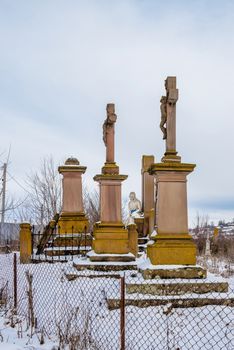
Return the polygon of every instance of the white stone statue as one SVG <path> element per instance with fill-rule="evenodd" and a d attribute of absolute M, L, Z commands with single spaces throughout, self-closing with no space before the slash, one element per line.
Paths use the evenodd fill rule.
<path fill-rule="evenodd" d="M 207 233 L 206 243 L 205 250 L 205 256 L 206 258 L 211 257 L 211 244 L 210 240 L 209 233 Z"/>
<path fill-rule="evenodd" d="M 136 196 L 135 192 L 130 192 L 129 197 L 128 207 L 129 215 L 127 221 L 126 226 L 130 224 L 134 224 L 134 218 L 140 218 L 142 217 L 141 206 L 141 201 L 136 198 Z"/>

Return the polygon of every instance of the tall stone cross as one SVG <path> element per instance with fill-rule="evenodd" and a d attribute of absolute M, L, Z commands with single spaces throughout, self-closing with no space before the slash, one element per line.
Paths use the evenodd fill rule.
<path fill-rule="evenodd" d="M 161 103 L 160 110 L 161 108 L 161 120 L 160 127 L 163 133 L 163 137 L 166 141 L 166 150 L 164 160 L 165 161 L 170 158 L 171 161 L 179 161 L 181 157 L 175 156 L 177 155 L 176 146 L 176 103 L 178 99 L 178 90 L 176 87 L 176 77 L 168 77 L 165 81 L 166 96 L 162 96 L 160 101 Z"/>
<path fill-rule="evenodd" d="M 103 140 L 106 147 L 106 163 L 114 163 L 115 161 L 114 147 L 115 123 L 117 119 L 117 115 L 115 113 L 115 105 L 112 103 L 108 104 L 106 108 L 107 113 L 107 117 L 103 125 Z"/>

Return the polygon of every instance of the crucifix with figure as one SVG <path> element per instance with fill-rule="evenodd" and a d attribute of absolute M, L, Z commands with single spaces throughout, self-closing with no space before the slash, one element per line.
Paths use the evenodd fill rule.
<path fill-rule="evenodd" d="M 176 103 L 178 99 L 178 90 L 176 87 L 176 77 L 168 77 L 165 81 L 166 96 L 162 96 L 160 101 L 161 103 L 160 109 L 161 111 L 161 120 L 160 127 L 163 133 L 163 138 L 166 142 L 166 149 L 165 154 L 162 160 L 163 162 L 174 161 L 179 162 L 181 158 L 177 156 L 176 145 Z"/>
<path fill-rule="evenodd" d="M 97 174 L 93 179 L 99 183 L 100 197 L 99 214 L 100 212 L 99 221 L 95 223 L 93 234 L 94 238 L 92 247 L 95 253 L 93 256 L 89 256 L 91 261 L 135 261 L 135 256 L 131 255 L 129 260 L 130 245 L 128 231 L 122 221 L 122 200 L 121 185 L 123 181 L 127 179 L 127 175 L 119 174 L 119 168 L 115 161 L 115 124 L 118 116 L 115 113 L 115 105 L 112 103 L 108 103 L 106 107 L 107 114 L 103 124 L 103 139 L 106 149 L 106 159 L 101 174 Z"/>
<path fill-rule="evenodd" d="M 117 115 L 115 113 L 115 105 L 112 103 L 108 103 L 106 109 L 107 113 L 107 117 L 103 125 L 103 140 L 106 147 L 106 163 L 113 163 L 115 162 L 114 157 L 115 159 L 114 152 L 114 146 L 115 128 L 115 124 L 117 119 Z"/>

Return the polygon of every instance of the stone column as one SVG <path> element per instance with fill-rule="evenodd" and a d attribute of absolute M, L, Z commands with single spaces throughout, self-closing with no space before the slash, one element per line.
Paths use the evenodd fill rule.
<path fill-rule="evenodd" d="M 28 223 L 21 223 L 20 226 L 20 234 L 19 232 L 20 240 L 20 263 L 26 264 L 31 262 L 32 248 L 32 240 L 31 225 Z"/>
<path fill-rule="evenodd" d="M 148 173 L 148 170 L 153 163 L 154 165 L 154 156 L 152 155 L 143 155 L 142 158 L 142 167 L 141 171 L 142 177 L 142 210 L 144 213 L 144 225 L 143 232 L 145 236 L 153 232 L 150 232 L 149 225 L 150 210 L 154 209 L 155 203 L 155 192 L 154 177 Z"/>
<path fill-rule="evenodd" d="M 75 158 L 70 158 L 66 160 L 65 165 L 59 167 L 58 169 L 59 173 L 63 175 L 63 192 L 62 211 L 58 223 L 60 230 L 60 234 L 71 233 L 79 233 L 84 232 L 88 225 L 88 221 L 86 217 L 84 212 L 82 190 L 82 174 L 84 174 L 87 168 L 79 165 L 79 161 Z"/>

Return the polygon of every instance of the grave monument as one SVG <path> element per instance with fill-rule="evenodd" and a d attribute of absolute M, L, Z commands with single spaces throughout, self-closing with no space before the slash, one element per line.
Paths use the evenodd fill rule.
<path fill-rule="evenodd" d="M 82 176 L 86 170 L 86 166 L 81 166 L 76 158 L 71 157 L 66 160 L 64 165 L 58 167 L 58 172 L 63 175 L 62 185 L 63 189 L 62 211 L 59 218 L 58 223 L 60 234 L 85 232 L 88 226 L 88 221 L 84 211 L 82 191 Z"/>
<path fill-rule="evenodd" d="M 160 127 L 163 133 L 163 139 L 165 140 L 166 148 L 165 153 L 160 163 L 155 163 L 150 166 L 149 173 L 155 177 L 156 183 L 156 204 L 155 227 L 156 233 L 148 244 L 147 253 L 152 265 L 196 265 L 196 247 L 188 231 L 187 196 L 187 176 L 195 169 L 195 164 L 181 163 L 181 157 L 177 155 L 176 144 L 176 105 L 178 98 L 178 90 L 176 86 L 176 77 L 168 77 L 165 82 L 166 94 L 161 99 L 161 120 Z"/>
<path fill-rule="evenodd" d="M 121 183 L 127 179 L 127 175 L 123 175 L 119 174 L 119 168 L 115 161 L 115 154 L 114 150 L 115 146 L 115 125 L 117 118 L 115 111 L 115 105 L 111 103 L 106 106 L 107 116 L 103 125 L 103 139 L 106 149 L 106 161 L 102 169 L 102 173 L 95 176 L 93 179 L 99 183 L 100 193 L 100 221 L 95 224 L 94 229 L 94 233 L 93 248 L 94 254 L 90 253 L 89 256 L 91 261 L 131 261 L 135 260 L 134 255 L 129 253 L 130 252 L 128 231 L 122 221 L 122 216 Z"/>

